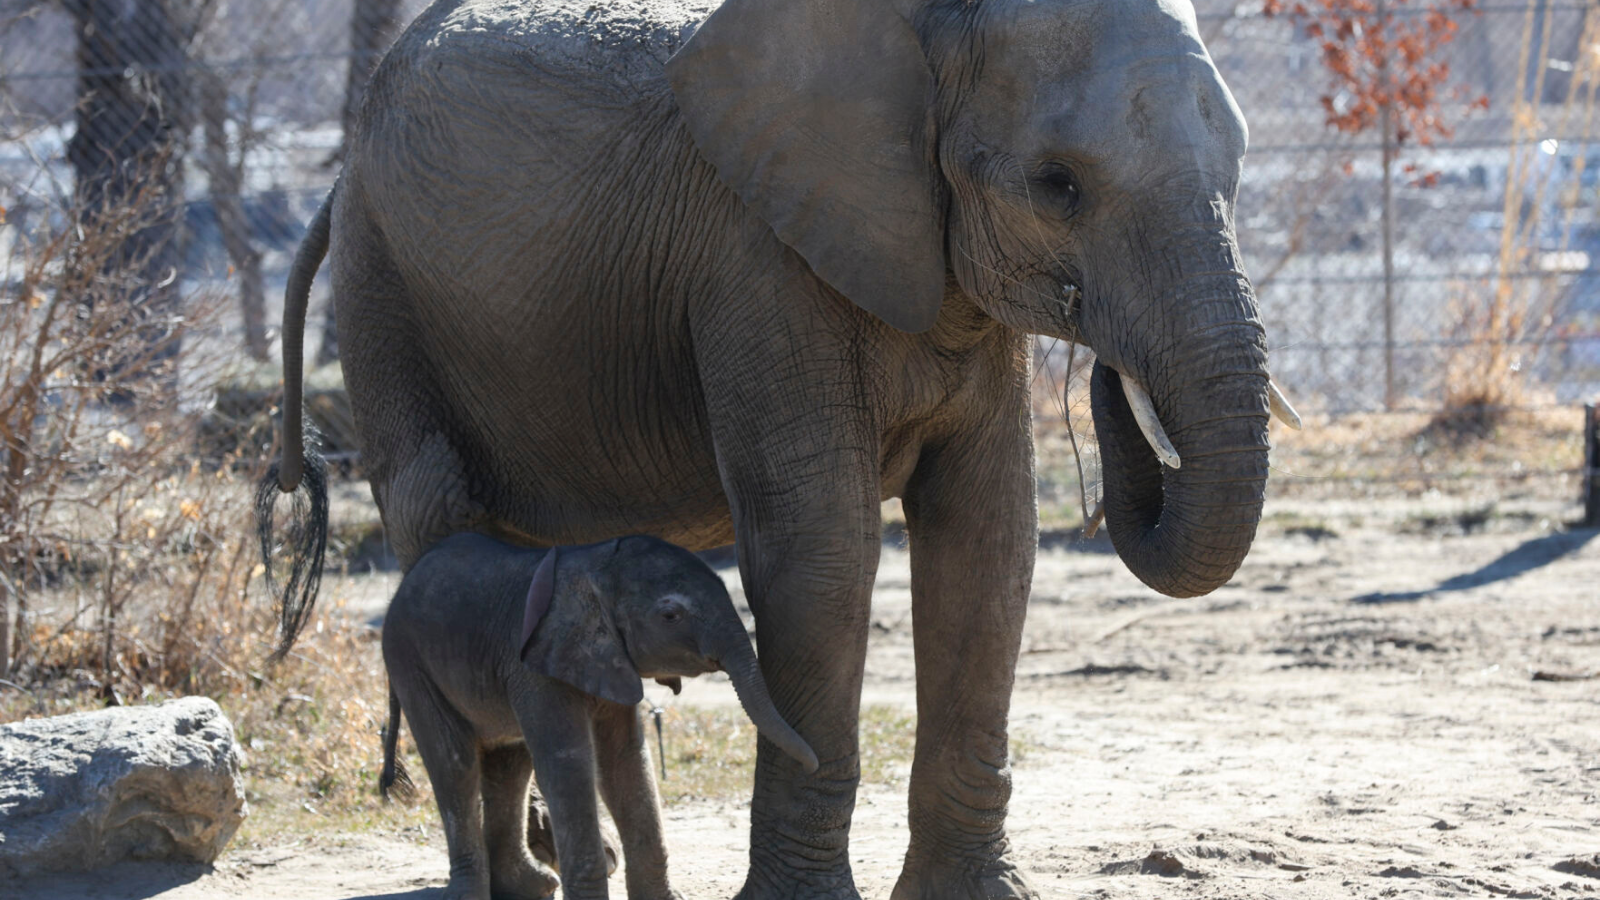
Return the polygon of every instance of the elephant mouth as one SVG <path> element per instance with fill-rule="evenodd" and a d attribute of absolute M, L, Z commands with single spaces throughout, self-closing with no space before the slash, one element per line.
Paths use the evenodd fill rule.
<path fill-rule="evenodd" d="M 1055 299 L 1054 317 L 1059 322 L 1059 331 L 1056 336 L 1063 340 L 1081 344 L 1086 343 L 1083 337 L 1082 320 L 1085 297 L 1081 277 L 1070 271 L 1054 279 L 1060 294 Z"/>
<path fill-rule="evenodd" d="M 1176 470 L 1181 468 L 1181 457 L 1173 445 L 1157 412 L 1154 400 L 1138 380 L 1119 372 L 1123 403 L 1157 460 L 1168 469 Z M 1267 385 L 1269 415 L 1295 431 L 1303 429 L 1301 417 L 1276 382 L 1269 375 Z"/>

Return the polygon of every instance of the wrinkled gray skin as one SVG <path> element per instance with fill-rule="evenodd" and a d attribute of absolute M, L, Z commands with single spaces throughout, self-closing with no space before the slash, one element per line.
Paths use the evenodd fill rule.
<path fill-rule="evenodd" d="M 734 540 L 775 704 L 823 759 L 813 776 L 763 741 L 758 755 L 746 897 L 855 897 L 847 839 L 859 771 L 856 727 L 883 498 L 903 497 L 911 540 L 919 718 L 909 802 L 910 843 L 894 898 L 1033 896 L 1008 859 L 1007 715 L 1037 539 L 1029 399 L 1030 332 L 1088 343 L 1099 355 L 1091 394 L 1104 458 L 1108 530 L 1122 559 L 1143 581 L 1172 596 L 1202 595 L 1227 581 L 1252 544 L 1267 476 L 1267 359 L 1261 320 L 1234 238 L 1235 198 L 1247 130 L 1205 50 L 1187 0 L 730 0 L 713 14 L 677 0 L 441 0 L 419 17 L 379 67 L 331 209 L 332 271 L 345 373 L 375 497 L 403 562 L 446 533 L 472 527 L 531 544 L 571 543 L 642 531 L 698 549 Z M 1145 385 L 1184 465 L 1164 470 L 1134 426 L 1117 380 L 1126 375 Z M 302 252 L 296 285 L 308 281 L 323 250 L 315 235 Z M 304 298 L 291 293 L 284 342 L 295 344 Z M 297 361 L 285 372 L 292 413 L 299 389 Z"/>
<path fill-rule="evenodd" d="M 667 682 L 725 669 L 757 730 L 809 769 L 818 767 L 813 752 L 780 717 L 769 698 L 744 627 L 720 578 L 692 554 L 658 539 L 638 536 L 556 551 L 528 550 L 470 533 L 444 539 L 418 561 L 401 583 L 383 624 L 383 652 L 392 690 L 381 787 L 386 791 L 396 782 L 395 743 L 402 709 L 428 771 L 447 838 L 451 870 L 446 899 L 547 898 L 557 885 L 556 876 L 529 853 L 525 831 L 530 773 L 535 775 L 548 805 L 565 898 L 606 898 L 608 868 L 595 794 L 598 787 L 622 837 L 629 900 L 678 897 L 669 885 L 658 798 L 638 709 L 641 675 Z M 524 647 L 523 614 L 531 592 L 548 609 Z"/>

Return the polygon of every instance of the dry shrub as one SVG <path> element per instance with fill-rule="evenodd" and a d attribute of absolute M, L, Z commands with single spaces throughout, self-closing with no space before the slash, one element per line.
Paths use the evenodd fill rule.
<path fill-rule="evenodd" d="M 1530 297 L 1506 281 L 1498 286 L 1488 285 L 1460 292 L 1451 303 L 1447 321 L 1452 323 L 1441 342 L 1442 405 L 1422 433 L 1428 438 L 1481 440 L 1493 437 L 1511 411 L 1527 402 L 1525 370 L 1531 365 L 1526 353 L 1537 346 L 1530 316 Z"/>
<path fill-rule="evenodd" d="M 387 689 L 374 629 L 344 616 L 327 617 L 282 663 L 268 664 L 276 617 L 261 582 L 251 503 L 252 486 L 275 447 L 221 446 L 207 420 L 217 387 L 235 377 L 239 340 L 219 322 L 228 298 L 221 291 L 168 291 L 174 302 L 153 302 L 144 259 L 130 258 L 129 239 L 164 214 L 159 196 L 140 194 L 124 206 L 87 216 L 61 207 L 28 230 L 8 224 L 11 251 L 0 308 L 0 658 L 0 722 L 194 693 L 213 697 L 230 716 L 244 749 L 250 796 L 257 810 L 376 810 L 375 783 Z"/>
<path fill-rule="evenodd" d="M 107 698 L 151 684 L 184 691 L 226 663 L 216 652 L 237 616 L 218 617 L 221 605 L 237 606 L 252 568 L 237 535 L 247 509 L 235 501 L 240 452 L 204 460 L 193 457 L 195 431 L 204 409 L 207 380 L 215 377 L 220 362 L 188 338 L 213 326 L 223 298 L 202 293 L 171 303 L 177 292 L 142 283 L 147 260 L 128 254 L 168 212 L 159 193 L 136 193 L 128 203 L 88 216 L 69 206 L 31 233 L 15 228 L 8 270 L 17 276 L 0 307 L 0 449 L 5 457 L 0 490 L 0 632 L 0 672 L 31 680 L 56 678 L 67 672 L 87 672 Z M 164 597 L 157 610 L 133 601 L 152 594 Z"/>

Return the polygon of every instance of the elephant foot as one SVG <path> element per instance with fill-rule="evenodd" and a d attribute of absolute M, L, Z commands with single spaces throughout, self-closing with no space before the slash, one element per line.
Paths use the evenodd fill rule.
<path fill-rule="evenodd" d="M 836 866 L 820 867 L 816 859 L 802 859 L 799 866 L 779 869 L 768 866 L 753 866 L 741 891 L 736 895 L 735 900 L 830 900 L 861 900 L 846 860 Z"/>
<path fill-rule="evenodd" d="M 735 900 L 806 900 L 861 900 L 860 894 L 853 885 L 853 878 L 848 885 L 832 884 L 819 884 L 813 879 L 808 879 L 802 882 L 797 882 L 786 885 L 764 885 L 756 888 L 750 882 L 736 895 Z"/>
<path fill-rule="evenodd" d="M 934 860 L 908 861 L 891 895 L 891 900 L 1006 900 L 1038 900 L 1039 895 L 1026 882 L 1019 870 L 1002 856 L 988 861 L 953 858 Z"/>
<path fill-rule="evenodd" d="M 488 882 L 486 878 L 458 875 L 453 875 L 440 896 L 441 900 L 492 900 Z"/>

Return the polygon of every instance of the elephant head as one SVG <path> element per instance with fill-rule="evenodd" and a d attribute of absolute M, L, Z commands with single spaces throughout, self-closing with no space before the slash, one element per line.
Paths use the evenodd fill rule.
<path fill-rule="evenodd" d="M 678 690 L 678 679 L 720 670 L 727 672 L 744 709 L 761 734 L 813 773 L 819 766 L 814 751 L 779 714 L 770 697 L 746 631 L 722 580 L 702 561 L 681 547 L 651 537 L 635 536 L 577 548 L 548 550 L 536 571 L 526 601 L 521 648 L 523 662 L 543 674 L 610 701 L 632 705 L 642 700 L 640 677 L 651 677 Z"/>
<path fill-rule="evenodd" d="M 1015 329 L 1087 343 L 1098 355 L 1091 399 L 1103 453 L 1106 519 L 1116 550 L 1139 579 L 1173 597 L 1204 594 L 1226 582 L 1249 550 L 1259 520 L 1267 474 L 1268 375 L 1263 327 L 1234 233 L 1235 203 L 1247 135 L 1243 118 L 1202 43 L 1189 0 L 726 0 L 667 63 L 667 75 L 689 132 L 720 178 L 837 292 L 896 328 L 916 333 L 933 327 L 950 292 L 962 292 L 992 318 Z"/>

